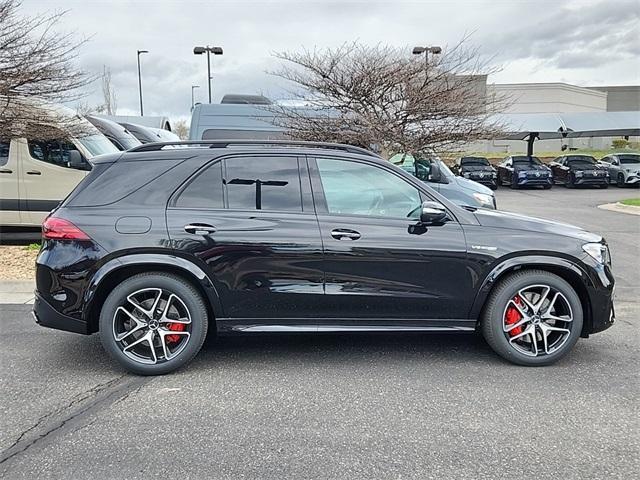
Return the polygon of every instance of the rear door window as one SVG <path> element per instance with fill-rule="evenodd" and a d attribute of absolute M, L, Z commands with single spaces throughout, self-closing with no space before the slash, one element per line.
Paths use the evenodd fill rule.
<path fill-rule="evenodd" d="M 263 157 L 236 157 L 224 159 L 224 182 L 227 193 L 227 205 L 229 209 L 246 210 L 264 210 L 298 212 L 303 212 L 298 157 Z"/>

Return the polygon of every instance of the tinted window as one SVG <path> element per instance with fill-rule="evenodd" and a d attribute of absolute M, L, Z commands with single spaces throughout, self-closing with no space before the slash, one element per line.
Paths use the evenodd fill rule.
<path fill-rule="evenodd" d="M 596 162 L 595 158 L 588 156 L 570 156 L 568 157 L 567 158 L 567 164 L 576 165 L 591 165 L 596 163 Z"/>
<path fill-rule="evenodd" d="M 514 156 L 516 157 L 512 157 L 514 165 L 515 164 L 525 164 L 529 163 L 536 164 L 542 164 L 542 163 L 537 157 L 519 156 Z"/>
<path fill-rule="evenodd" d="M 9 155 L 10 142 L 0 142 L 0 166 L 6 165 L 8 163 Z"/>
<path fill-rule="evenodd" d="M 406 218 L 414 211 L 419 212 L 421 201 L 419 191 L 399 177 L 381 168 L 361 163 L 328 159 L 318 159 L 317 162 L 328 210 L 331 214 L 344 214 Z"/>
<path fill-rule="evenodd" d="M 33 140 L 29 140 L 28 145 L 30 156 L 35 159 L 41 161 L 62 167 L 86 170 L 88 165 L 84 162 L 82 166 L 71 166 L 69 152 L 77 149 L 74 144 L 68 141 L 60 140 L 49 140 L 43 141 Z"/>
<path fill-rule="evenodd" d="M 489 162 L 486 158 L 482 157 L 465 157 L 461 159 L 461 165 L 468 166 L 488 166 Z"/>
<path fill-rule="evenodd" d="M 216 162 L 198 175 L 195 179 L 191 181 L 181 193 L 176 201 L 176 207 L 195 208 L 204 208 L 219 209 L 223 208 L 222 162 Z"/>
<path fill-rule="evenodd" d="M 618 157 L 620 161 L 621 164 L 627 164 L 640 163 L 640 155 L 632 155 L 626 154 L 628 155 L 619 155 Z"/>
<path fill-rule="evenodd" d="M 239 158 L 225 159 L 225 182 L 227 191 L 228 205 L 230 209 L 252 210 L 257 209 L 283 211 L 302 211 L 301 187 L 298 166 L 298 159 L 294 157 L 267 157 Z"/>

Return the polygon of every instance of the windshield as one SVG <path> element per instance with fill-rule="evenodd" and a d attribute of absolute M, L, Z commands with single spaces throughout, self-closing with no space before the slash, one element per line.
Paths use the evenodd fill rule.
<path fill-rule="evenodd" d="M 537 157 L 519 156 L 515 157 L 513 157 L 513 163 L 516 164 L 534 164 L 541 165 L 542 163 Z"/>
<path fill-rule="evenodd" d="M 640 155 L 632 155 L 628 154 L 626 155 L 619 155 L 618 157 L 620 161 L 621 164 L 631 164 L 640 163 Z"/>
<path fill-rule="evenodd" d="M 78 138 L 78 140 L 89 152 L 93 156 L 111 153 L 117 153 L 118 149 L 102 134 L 94 134 Z"/>
<path fill-rule="evenodd" d="M 479 157 L 469 157 L 465 158 L 461 158 L 461 165 L 464 166 L 487 166 L 489 165 L 489 161 L 485 158 Z"/>
<path fill-rule="evenodd" d="M 596 162 L 595 158 L 588 156 L 576 156 L 572 157 L 568 157 L 567 160 L 571 165 L 594 165 Z"/>

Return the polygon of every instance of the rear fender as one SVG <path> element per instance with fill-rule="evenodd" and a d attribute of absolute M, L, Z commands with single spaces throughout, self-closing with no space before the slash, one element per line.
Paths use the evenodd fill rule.
<path fill-rule="evenodd" d="M 114 258 L 102 265 L 93 276 L 89 285 L 85 291 L 83 318 L 90 321 L 89 316 L 98 292 L 106 279 L 112 274 L 119 270 L 136 267 L 144 271 L 163 270 L 176 271 L 187 277 L 196 284 L 206 295 L 215 317 L 223 316 L 222 306 L 215 286 L 204 270 L 192 262 L 184 258 L 167 254 L 147 253 L 145 254 L 135 254 Z"/>

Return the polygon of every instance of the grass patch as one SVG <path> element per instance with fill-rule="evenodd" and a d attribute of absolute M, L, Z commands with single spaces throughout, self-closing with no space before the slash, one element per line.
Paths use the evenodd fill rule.
<path fill-rule="evenodd" d="M 640 207 L 640 198 L 631 198 L 633 199 L 628 199 L 622 200 L 619 202 L 625 205 L 631 206 L 635 206 Z"/>
<path fill-rule="evenodd" d="M 36 251 L 40 250 L 41 246 L 41 244 L 39 243 L 32 243 L 25 247 L 26 250 Z"/>

